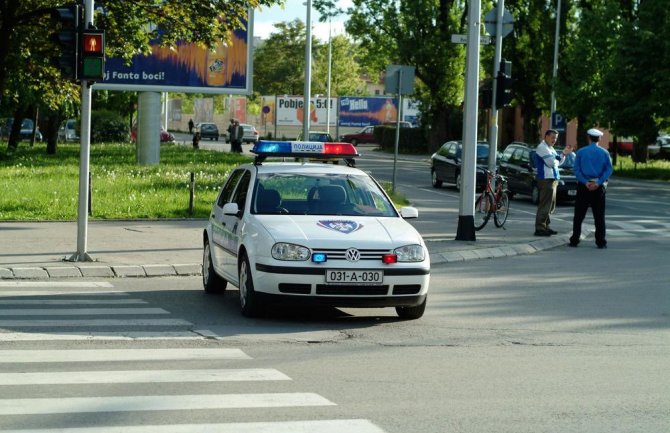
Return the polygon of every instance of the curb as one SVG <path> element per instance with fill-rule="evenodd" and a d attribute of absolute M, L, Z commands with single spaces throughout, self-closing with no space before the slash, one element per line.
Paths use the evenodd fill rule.
<path fill-rule="evenodd" d="M 153 277 L 182 276 L 202 276 L 202 264 L 176 264 L 114 265 L 110 266 L 81 264 L 81 266 L 74 265 L 70 266 L 20 267 L 0 268 L 0 280 L 13 280 L 63 278 L 130 278 Z M 435 253 L 431 255 L 431 265 L 486 259 L 532 254 L 565 245 L 569 242 L 569 236 L 563 235 L 525 243 L 475 249 Z"/>

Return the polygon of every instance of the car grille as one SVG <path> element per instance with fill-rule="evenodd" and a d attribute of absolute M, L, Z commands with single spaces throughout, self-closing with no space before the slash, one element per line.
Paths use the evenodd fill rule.
<path fill-rule="evenodd" d="M 311 284 L 305 284 L 283 283 L 278 284 L 278 288 L 281 293 L 304 294 L 310 294 L 311 290 Z"/>
<path fill-rule="evenodd" d="M 393 292 L 392 290 L 393 295 L 402 295 L 417 294 L 419 293 L 421 289 L 421 285 L 419 284 L 413 284 L 409 285 L 395 285 L 393 288 Z"/>
<path fill-rule="evenodd" d="M 390 254 L 390 251 L 386 249 L 359 249 L 360 255 L 360 260 L 382 260 L 382 256 L 386 254 Z M 323 249 L 315 248 L 312 253 L 323 253 L 327 255 L 328 260 L 346 260 L 346 257 L 345 257 L 347 249 Z"/>
<path fill-rule="evenodd" d="M 336 285 L 316 284 L 316 295 L 364 295 L 362 296 L 370 295 L 388 295 L 389 285 L 382 285 L 368 286 L 362 285 L 358 286 L 344 285 Z"/>

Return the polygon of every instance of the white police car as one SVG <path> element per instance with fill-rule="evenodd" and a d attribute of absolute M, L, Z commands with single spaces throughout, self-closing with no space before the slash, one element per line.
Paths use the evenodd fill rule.
<path fill-rule="evenodd" d="M 206 293 L 223 292 L 229 283 L 239 287 L 241 311 L 246 316 L 255 316 L 262 304 L 277 301 L 314 303 L 338 307 L 395 307 L 400 318 L 413 319 L 421 317 L 425 309 L 430 276 L 429 254 L 421 235 L 404 219 L 418 217 L 418 211 L 411 207 L 396 209 L 378 183 L 366 173 L 350 166 L 353 157 L 358 156 L 355 146 L 345 143 L 259 141 L 252 151 L 257 155 L 254 163 L 242 165 L 233 170 L 219 193 L 203 236 L 203 282 Z M 296 162 L 265 162 L 267 157 L 309 158 L 320 157 L 328 160 L 338 156 L 350 162 L 346 165 Z"/>

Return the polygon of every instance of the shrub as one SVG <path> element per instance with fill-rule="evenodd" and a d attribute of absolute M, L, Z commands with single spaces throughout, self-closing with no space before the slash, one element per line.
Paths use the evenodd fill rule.
<path fill-rule="evenodd" d="M 128 141 L 128 131 L 126 123 L 121 115 L 115 112 L 104 110 L 98 110 L 91 113 L 91 142 L 95 143 L 106 142 L 121 142 Z"/>
<path fill-rule="evenodd" d="M 423 129 L 419 128 L 400 128 L 399 141 L 398 145 L 400 153 L 425 153 L 429 150 Z M 375 126 L 374 130 L 375 140 L 379 143 L 382 150 L 389 152 L 395 151 L 395 143 L 396 127 L 389 125 Z"/>

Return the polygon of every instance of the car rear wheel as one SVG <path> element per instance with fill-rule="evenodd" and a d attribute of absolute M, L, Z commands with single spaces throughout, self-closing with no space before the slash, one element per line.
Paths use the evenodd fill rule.
<path fill-rule="evenodd" d="M 247 256 L 243 254 L 239 269 L 239 288 L 241 313 L 246 317 L 253 317 L 257 316 L 259 309 L 259 300 L 255 293 L 251 269 Z"/>
<path fill-rule="evenodd" d="M 440 188 L 441 187 L 443 183 L 437 176 L 437 174 L 435 170 L 433 168 L 431 171 L 432 183 L 433 187 L 438 188 Z"/>
<path fill-rule="evenodd" d="M 395 307 L 397 315 L 402 319 L 411 320 L 419 319 L 423 316 L 426 306 L 427 296 L 422 303 L 416 306 L 412 307 Z"/>
<path fill-rule="evenodd" d="M 462 183 L 462 179 L 461 174 L 459 171 L 456 175 L 456 187 L 457 191 L 460 191 L 461 189 Z"/>
<path fill-rule="evenodd" d="M 358 140 L 354 139 L 352 139 L 351 143 L 355 146 L 359 145 L 358 144 Z"/>
<path fill-rule="evenodd" d="M 206 239 L 205 241 L 203 252 L 203 267 L 202 271 L 203 285 L 205 292 L 213 294 L 218 293 L 224 293 L 228 282 L 217 275 L 213 267 L 210 245 Z"/>

